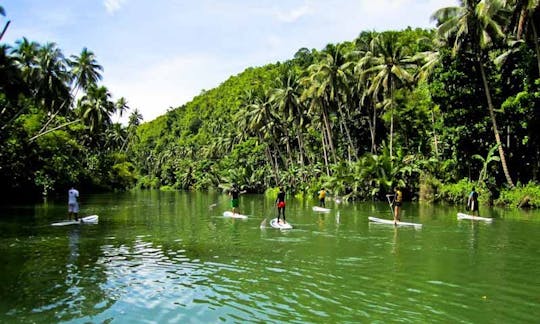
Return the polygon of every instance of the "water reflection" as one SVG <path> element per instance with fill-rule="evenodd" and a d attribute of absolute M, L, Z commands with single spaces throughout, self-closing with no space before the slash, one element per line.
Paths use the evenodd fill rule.
<path fill-rule="evenodd" d="M 389 215 L 388 204 L 341 204 L 329 214 L 314 214 L 310 204 L 288 201 L 287 218 L 296 227 L 290 232 L 261 228 L 264 219 L 275 212 L 273 204 L 264 197 L 243 196 L 242 207 L 250 217 L 246 220 L 227 219 L 221 216 L 229 201 L 224 196 L 186 193 L 135 192 L 90 198 L 85 206 L 100 216 L 100 225 L 58 229 L 48 226 L 54 212 L 44 213 L 31 222 L 18 224 L 18 232 L 0 231 L 1 302 L 0 317 L 1 322 L 213 322 L 374 322 L 517 322 L 533 322 L 539 315 L 540 280 L 531 275 L 540 265 L 535 253 L 539 250 L 540 222 L 501 217 L 492 225 L 456 221 L 455 209 L 440 206 L 429 208 L 413 204 L 405 206 L 407 220 L 424 223 L 422 231 L 411 228 L 369 224 L 367 216 Z M 497 312 L 506 305 L 513 305 L 504 312 Z"/>

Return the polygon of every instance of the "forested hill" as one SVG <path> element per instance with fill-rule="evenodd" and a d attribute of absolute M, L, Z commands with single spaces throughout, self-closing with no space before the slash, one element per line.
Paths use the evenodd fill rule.
<path fill-rule="evenodd" d="M 226 188 L 235 182 L 250 192 L 261 192 L 279 185 L 285 186 L 289 192 L 311 196 L 321 187 L 330 188 L 333 194 L 352 199 L 382 198 L 397 185 L 405 187 L 409 198 L 460 200 L 474 184 L 485 190 L 484 199 L 490 202 L 500 196 L 501 188 L 512 188 L 514 184 L 535 181 L 538 173 L 538 138 L 533 129 L 538 120 L 538 93 L 530 90 L 538 88 L 538 71 L 532 47 L 524 47 L 522 53 L 496 65 L 489 57 L 503 52 L 504 43 L 494 44 L 475 58 L 473 48 L 452 53 L 452 38 L 444 43 L 436 30 L 408 29 L 402 31 L 362 32 L 357 39 L 339 44 L 329 44 L 323 49 L 301 49 L 288 61 L 245 70 L 214 89 L 203 92 L 192 101 L 138 128 L 138 143 L 132 149 L 140 171 L 139 185 L 144 188 L 197 189 Z M 486 94 L 486 84 L 498 124 L 498 135 L 505 159 L 507 174 L 502 166 Z M 525 159 L 531 163 L 528 169 L 516 167 Z M 485 84 L 477 61 L 482 61 Z"/>
<path fill-rule="evenodd" d="M 65 191 L 73 183 L 85 190 L 122 190 L 135 187 L 177 190 L 225 190 L 234 182 L 249 192 L 261 193 L 281 186 L 298 197 L 313 197 L 322 186 L 347 200 L 382 199 L 397 186 L 403 187 L 405 199 L 442 200 L 461 203 L 474 185 L 478 190 L 481 202 L 540 207 L 540 132 L 540 45 L 536 22 L 540 21 L 539 1 L 461 1 L 459 6 L 437 10 L 433 15 L 437 27 L 433 30 L 407 28 L 401 31 L 361 32 L 356 39 L 318 49 L 300 49 L 288 61 L 249 68 L 151 122 L 140 124 L 141 117 L 137 110 L 132 112 L 128 126 L 113 122 L 111 116 L 128 108 L 125 98 L 112 103 L 110 92 L 100 82 L 103 69 L 89 49 L 84 48 L 79 55 L 64 56 L 55 43 L 39 44 L 24 38 L 12 45 L 0 44 L 0 181 L 5 184 L 4 198 Z"/>

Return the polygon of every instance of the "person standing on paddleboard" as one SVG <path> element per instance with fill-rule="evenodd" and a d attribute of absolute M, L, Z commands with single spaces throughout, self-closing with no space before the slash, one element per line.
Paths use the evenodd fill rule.
<path fill-rule="evenodd" d="M 78 221 L 79 206 L 78 201 L 79 195 L 79 191 L 77 190 L 73 187 L 70 187 L 72 188 L 68 190 L 68 218 L 71 219 Z"/>
<path fill-rule="evenodd" d="M 232 211 L 233 215 L 238 213 L 239 202 L 239 198 L 240 192 L 236 184 L 233 184 L 231 190 L 230 188 L 229 194 L 231 197 L 231 203 Z"/>
<path fill-rule="evenodd" d="M 285 212 L 285 192 L 283 187 L 279 187 L 279 192 L 276 199 L 276 203 L 278 210 L 278 215 L 277 220 L 279 224 L 284 224 L 286 223 Z M 280 222 L 280 216 L 282 216 L 284 222 Z"/>
<path fill-rule="evenodd" d="M 395 189 L 394 206 L 394 222 L 396 222 L 400 221 L 400 214 L 402 203 L 403 196 L 402 193 L 401 189 L 398 185 Z"/>
<path fill-rule="evenodd" d="M 476 212 L 476 216 L 479 216 L 478 196 L 478 194 L 475 190 L 475 187 L 472 187 L 472 190 L 469 195 L 468 198 L 467 206 L 473 216 Z"/>
<path fill-rule="evenodd" d="M 324 188 L 321 188 L 321 189 L 318 194 L 319 202 L 319 207 L 325 207 L 325 202 L 326 192 Z"/>

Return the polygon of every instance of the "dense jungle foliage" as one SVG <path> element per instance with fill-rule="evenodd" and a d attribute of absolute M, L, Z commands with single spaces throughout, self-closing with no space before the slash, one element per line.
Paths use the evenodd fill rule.
<path fill-rule="evenodd" d="M 381 199 L 397 185 L 404 187 L 406 198 L 461 203 L 472 186 L 476 186 L 484 203 L 540 207 L 540 188 L 537 184 L 540 165 L 540 104 L 540 49 L 538 42 L 539 1 L 468 0 L 460 2 L 460 6 L 440 9 L 431 16 L 438 27 L 434 30 L 408 28 L 402 31 L 362 32 L 353 41 L 327 45 L 321 50 L 301 48 L 290 60 L 248 69 L 152 121 L 141 124 L 136 110 L 126 127 L 110 121 L 112 114 L 127 107 L 125 99 L 113 104 L 105 87 L 97 85 L 101 68 L 90 51 L 84 49 L 81 55 L 65 59 L 54 44 L 39 45 L 24 39 L 12 47 L 1 45 L 1 133 L 0 178 L 16 189 L 62 190 L 72 181 L 87 186 L 120 190 L 129 187 L 195 190 L 225 189 L 237 182 L 244 190 L 260 193 L 279 185 L 300 197 L 312 197 L 322 186 L 347 200 Z"/>

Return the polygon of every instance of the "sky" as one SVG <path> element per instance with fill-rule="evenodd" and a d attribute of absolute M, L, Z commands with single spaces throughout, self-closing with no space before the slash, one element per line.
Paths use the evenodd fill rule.
<path fill-rule="evenodd" d="M 98 62 L 104 69 L 101 83 L 109 89 L 114 101 L 124 96 L 131 110 L 138 109 L 146 122 L 164 114 L 168 109 L 178 107 L 190 101 L 204 90 L 215 88 L 231 76 L 236 75 L 248 68 L 291 59 L 300 48 L 323 49 L 327 44 L 353 40 L 363 31 L 400 30 L 409 27 L 433 28 L 435 23 L 429 17 L 438 9 L 459 4 L 456 0 L 161 0 L 5 0 L 0 2 L 6 13 L 0 20 L 2 28 L 7 20 L 12 21 L 2 41 L 12 46 L 23 37 L 41 44 L 55 42 L 66 57 L 79 54 L 86 47 L 95 54 Z"/>

